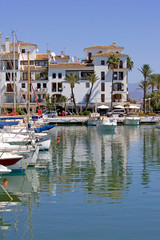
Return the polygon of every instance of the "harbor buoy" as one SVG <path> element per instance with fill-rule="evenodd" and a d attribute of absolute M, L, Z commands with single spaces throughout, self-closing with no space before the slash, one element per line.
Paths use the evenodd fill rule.
<path fill-rule="evenodd" d="M 57 142 L 60 142 L 60 137 L 57 137 Z"/>
<path fill-rule="evenodd" d="M 4 185 L 7 186 L 8 186 L 8 180 L 5 178 L 3 181 Z"/>

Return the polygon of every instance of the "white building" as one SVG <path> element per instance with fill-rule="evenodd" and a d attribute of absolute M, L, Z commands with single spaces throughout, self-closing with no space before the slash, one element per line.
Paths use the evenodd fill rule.
<path fill-rule="evenodd" d="M 98 79 L 94 85 L 88 108 L 94 111 L 101 104 L 111 107 L 111 92 L 113 88 L 112 100 L 114 105 L 119 104 L 123 105 L 127 103 L 128 93 L 128 78 L 127 55 L 122 53 L 124 47 L 118 47 L 115 42 L 110 46 L 97 46 L 87 47 L 84 49 L 85 55 L 85 59 L 80 62 L 80 58 L 76 61 L 68 55 L 65 55 L 62 50 L 61 55 L 56 55 L 48 51 L 47 54 L 37 54 L 37 45 L 19 41 L 15 45 L 15 78 L 16 106 L 19 108 L 26 108 L 28 99 L 27 95 L 28 87 L 28 75 L 27 71 L 28 67 L 28 53 L 29 51 L 30 73 L 30 77 L 32 82 L 32 86 L 30 86 L 30 98 L 32 111 L 34 111 L 37 106 L 36 98 L 37 98 L 40 106 L 43 107 L 46 103 L 45 99 L 47 94 L 51 96 L 56 96 L 58 101 L 61 95 L 66 96 L 68 100 L 67 104 L 73 111 L 73 103 L 71 97 L 71 92 L 70 85 L 65 81 L 65 77 L 69 74 L 74 72 L 78 76 L 80 77 L 79 84 L 75 84 L 74 90 L 75 98 L 79 111 L 85 110 L 86 101 L 92 84 L 87 80 L 87 76 L 93 73 L 95 73 Z M 0 104 L 3 112 L 6 109 L 13 109 L 14 93 L 13 88 L 14 82 L 13 75 L 14 77 L 13 60 L 13 43 L 10 42 L 9 38 L 6 38 L 5 44 L 1 44 L 1 35 L 0 37 Z M 112 72 L 109 68 L 107 63 L 108 57 L 113 54 L 120 58 L 120 63 L 117 69 Z M 35 97 L 34 92 L 35 92 L 37 97 Z"/>
<path fill-rule="evenodd" d="M 128 55 L 122 53 L 124 47 L 118 47 L 115 42 L 110 46 L 96 46 L 88 47 L 84 49 L 85 53 L 85 59 L 81 62 L 63 62 L 61 60 L 49 65 L 49 78 L 48 89 L 51 96 L 55 96 L 58 98 L 62 95 L 66 96 L 69 100 L 67 104 L 70 106 L 74 106 L 70 99 L 71 97 L 71 90 L 69 84 L 65 82 L 65 77 L 69 74 L 74 72 L 82 80 L 79 80 L 79 84 L 75 84 L 74 91 L 76 102 L 80 110 L 86 105 L 86 99 L 88 95 L 90 90 L 91 84 L 87 79 L 88 74 L 95 73 L 99 79 L 94 85 L 89 104 L 89 108 L 94 110 L 98 105 L 104 104 L 110 107 L 111 105 L 111 101 L 112 81 L 113 83 L 113 91 L 112 98 L 113 106 L 118 103 L 123 105 L 127 103 L 128 95 L 128 76 L 127 59 Z M 120 63 L 117 69 L 114 69 L 114 71 L 110 70 L 107 63 L 108 57 L 113 54 L 120 58 Z"/>

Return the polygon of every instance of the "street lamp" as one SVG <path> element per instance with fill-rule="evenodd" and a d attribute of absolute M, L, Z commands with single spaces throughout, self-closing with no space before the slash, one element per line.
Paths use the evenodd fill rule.
<path fill-rule="evenodd" d="M 150 102 L 151 98 L 148 98 L 149 102 L 149 113 L 150 111 Z"/>

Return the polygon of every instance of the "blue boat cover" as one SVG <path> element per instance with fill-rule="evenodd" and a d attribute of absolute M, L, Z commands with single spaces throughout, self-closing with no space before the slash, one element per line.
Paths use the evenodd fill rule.
<path fill-rule="evenodd" d="M 35 133 L 38 133 L 49 130 L 57 125 L 55 124 L 51 125 L 49 125 L 36 128 L 34 128 Z"/>

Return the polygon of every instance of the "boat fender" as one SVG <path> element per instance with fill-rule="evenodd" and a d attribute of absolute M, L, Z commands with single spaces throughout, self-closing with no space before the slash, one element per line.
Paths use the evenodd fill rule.
<path fill-rule="evenodd" d="M 57 142 L 60 142 L 60 137 L 57 137 Z"/>

